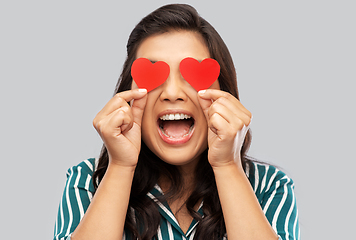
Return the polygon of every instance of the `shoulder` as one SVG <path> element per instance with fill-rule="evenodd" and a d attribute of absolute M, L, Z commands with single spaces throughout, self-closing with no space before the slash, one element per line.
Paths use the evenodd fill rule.
<path fill-rule="evenodd" d="M 264 194 L 269 193 L 278 189 L 282 189 L 282 190 L 286 187 L 290 188 L 294 188 L 294 184 L 293 180 L 289 177 L 282 171 L 275 166 L 263 163 L 251 161 L 247 166 L 246 170 L 246 174 L 253 188 L 255 193 L 258 198 L 263 197 Z"/>
<path fill-rule="evenodd" d="M 91 192 L 94 192 L 93 177 L 94 172 L 97 167 L 98 161 L 98 159 L 94 158 L 89 158 L 72 167 L 68 169 L 66 174 L 67 176 L 67 188 L 70 189 L 84 189 Z"/>
<path fill-rule="evenodd" d="M 83 217 L 92 199 L 93 195 L 95 191 L 93 184 L 93 177 L 92 177 L 97 165 L 97 159 L 93 158 L 89 158 L 70 168 L 68 170 L 66 174 L 67 175 L 67 179 L 65 187 L 60 204 L 56 221 L 54 234 L 54 239 L 70 239 L 70 235 Z"/>
<path fill-rule="evenodd" d="M 74 166 L 73 166 L 67 170 L 67 177 L 75 173 L 84 173 L 89 175 L 92 176 L 96 168 L 98 163 L 98 159 L 94 158 L 91 158 L 87 159 Z"/>
<path fill-rule="evenodd" d="M 274 230 L 284 239 L 289 235 L 291 239 L 298 239 L 299 229 L 298 212 L 294 190 L 294 181 L 282 171 L 274 166 L 258 162 L 251 161 L 246 169 L 246 173 L 257 198 L 264 213 Z"/>

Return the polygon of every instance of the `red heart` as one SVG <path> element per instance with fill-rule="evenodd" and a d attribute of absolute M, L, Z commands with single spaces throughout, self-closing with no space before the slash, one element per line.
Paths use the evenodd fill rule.
<path fill-rule="evenodd" d="M 147 89 L 148 92 L 163 84 L 169 75 L 170 69 L 168 64 L 162 61 L 159 61 L 152 64 L 151 61 L 145 58 L 137 58 L 133 63 L 131 67 L 131 75 L 138 87 Z"/>
<path fill-rule="evenodd" d="M 220 66 L 216 60 L 210 58 L 204 59 L 200 64 L 196 59 L 188 57 L 182 60 L 180 64 L 180 71 L 184 79 L 194 88 L 198 91 L 209 88 L 218 78 L 220 73 Z"/>

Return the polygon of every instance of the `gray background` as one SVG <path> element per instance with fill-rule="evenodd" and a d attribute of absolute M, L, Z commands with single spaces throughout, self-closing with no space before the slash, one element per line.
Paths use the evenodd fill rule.
<path fill-rule="evenodd" d="M 227 44 L 234 59 L 238 74 L 241 101 L 254 115 L 252 126 L 254 140 L 249 155 L 280 166 L 295 181 L 302 239 L 350 239 L 354 224 L 355 208 L 352 199 L 355 181 L 353 177 L 355 132 L 355 98 L 354 94 L 355 70 L 355 5 L 348 1 L 230 1 L 219 0 L 215 1 L 189 1 L 193 6 L 216 28 Z M 92 119 L 111 97 L 125 57 L 125 46 L 129 33 L 139 20 L 166 1 L 73 1 L 0 1 L 0 49 L 1 159 L 1 239 L 51 239 L 59 201 L 66 181 L 65 174 L 68 168 L 87 158 L 98 156 L 102 142 L 92 126 Z"/>

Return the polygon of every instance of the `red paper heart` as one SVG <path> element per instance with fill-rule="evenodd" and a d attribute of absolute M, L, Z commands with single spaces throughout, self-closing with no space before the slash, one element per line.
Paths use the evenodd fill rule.
<path fill-rule="evenodd" d="M 184 79 L 194 88 L 198 91 L 209 88 L 218 78 L 220 73 L 220 66 L 216 60 L 209 58 L 205 59 L 199 63 L 196 59 L 188 57 L 182 60 L 180 64 L 180 71 Z"/>
<path fill-rule="evenodd" d="M 139 88 L 145 88 L 148 92 L 163 84 L 169 75 L 170 69 L 168 64 L 162 61 L 159 61 L 152 64 L 151 61 L 145 58 L 137 58 L 133 63 L 131 67 L 131 75 L 133 79 Z"/>

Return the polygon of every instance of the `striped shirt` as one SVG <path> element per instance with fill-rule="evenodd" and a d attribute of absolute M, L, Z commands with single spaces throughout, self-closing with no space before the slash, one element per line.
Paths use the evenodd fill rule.
<path fill-rule="evenodd" d="M 278 235 L 279 239 L 288 240 L 298 240 L 300 233 L 299 229 L 298 212 L 294 192 L 294 183 L 287 175 L 273 166 L 253 162 L 252 166 L 246 169 L 246 175 L 249 180 L 262 209 L 271 225 Z M 67 179 L 64 191 L 59 207 L 54 232 L 54 240 L 70 240 L 71 235 L 83 217 L 93 197 L 94 189 L 92 181 L 92 177 L 97 163 L 97 159 L 92 158 L 84 161 L 78 165 L 68 169 L 67 175 Z M 157 197 L 163 193 L 157 184 L 151 191 L 147 193 L 147 196 L 157 203 L 158 209 L 161 215 L 161 222 L 157 232 L 157 236 L 159 240 L 193 240 L 198 222 L 193 220 L 187 232 L 182 231 L 177 220 L 167 204 L 158 201 Z M 198 212 L 202 214 L 203 202 L 199 208 Z M 129 240 L 124 233 L 123 240 Z"/>

